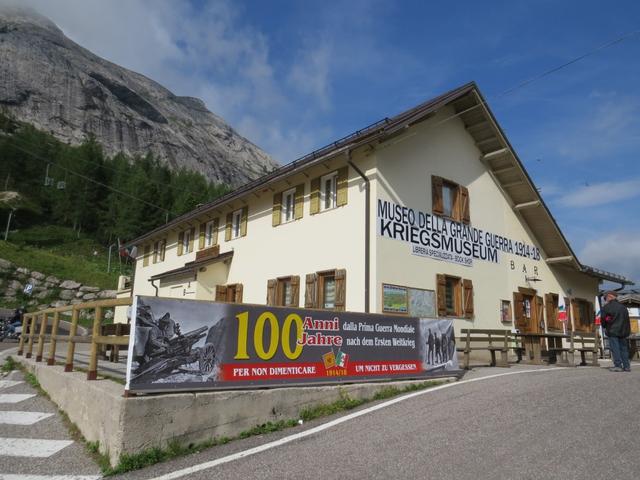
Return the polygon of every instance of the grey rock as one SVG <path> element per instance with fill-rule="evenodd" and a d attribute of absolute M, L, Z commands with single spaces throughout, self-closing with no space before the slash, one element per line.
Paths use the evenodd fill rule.
<path fill-rule="evenodd" d="M 31 277 L 34 279 L 39 280 L 44 280 L 46 276 L 45 275 L 41 273 L 36 271 L 32 271 L 31 273 Z"/>
<path fill-rule="evenodd" d="M 54 308 L 59 308 L 65 306 L 66 306 L 70 303 L 61 299 L 50 304 L 51 307 Z"/>
<path fill-rule="evenodd" d="M 7 260 L 0 258 L 0 270 L 2 270 L 4 271 L 12 269 L 14 267 L 13 263 Z"/>
<path fill-rule="evenodd" d="M 113 310 L 107 310 L 104 315 L 104 317 L 106 320 L 110 320 L 113 319 L 114 315 L 114 314 Z"/>
<path fill-rule="evenodd" d="M 46 277 L 45 281 L 53 285 L 58 285 L 60 282 L 60 280 L 56 277 L 52 275 Z"/>
<path fill-rule="evenodd" d="M 101 290 L 97 287 L 85 286 L 83 286 L 79 288 L 80 293 L 81 292 L 90 293 L 96 293 L 100 291 Z"/>
<path fill-rule="evenodd" d="M 65 280 L 59 285 L 61 289 L 73 290 L 77 289 L 83 284 L 74 281 L 72 280 Z"/>
<path fill-rule="evenodd" d="M 116 298 L 117 291 L 115 290 L 103 290 L 105 291 L 100 291 L 97 295 L 98 298 L 103 299 L 111 299 Z"/>
<path fill-rule="evenodd" d="M 43 285 L 43 287 L 50 289 L 56 287 L 57 285 L 58 284 L 46 281 Z"/>
<path fill-rule="evenodd" d="M 31 301 L 27 302 L 27 305 L 30 306 L 36 305 L 38 303 L 37 300 L 29 300 Z"/>
<path fill-rule="evenodd" d="M 81 298 L 85 295 L 84 294 L 82 291 L 78 291 L 78 293 L 77 291 L 75 295 L 76 297 L 77 298 Z"/>
<path fill-rule="evenodd" d="M 7 286 L 9 289 L 16 290 L 21 290 L 24 288 L 23 284 L 16 280 L 10 280 Z"/>
<path fill-rule="evenodd" d="M 40 283 L 41 282 L 37 279 L 32 277 L 26 281 L 27 284 L 31 284 L 34 287 L 38 286 Z"/>
<path fill-rule="evenodd" d="M 34 298 L 39 299 L 43 299 L 49 296 L 50 294 L 50 292 L 46 290 L 42 290 L 44 291 L 39 292 L 34 295 Z"/>
<path fill-rule="evenodd" d="M 71 299 L 70 304 L 75 305 L 83 303 L 83 300 L 81 299 L 76 298 L 72 300 Z"/>
<path fill-rule="evenodd" d="M 49 308 L 49 305 L 47 304 L 41 304 L 36 307 L 37 310 L 43 310 Z"/>
<path fill-rule="evenodd" d="M 76 297 L 76 292 L 72 290 L 62 290 L 59 294 L 59 298 L 63 300 L 70 300 Z"/>
<path fill-rule="evenodd" d="M 86 293 L 88 294 L 83 294 L 85 295 L 81 298 L 85 301 L 95 300 L 97 297 L 95 293 Z"/>
<path fill-rule="evenodd" d="M 106 61 L 71 41 L 54 23 L 29 9 L 5 6 L 0 9 L 0 79 L 0 103 L 16 118 L 51 133 L 64 142 L 79 144 L 90 134 L 94 134 L 110 157 L 118 152 L 143 156 L 150 152 L 171 168 L 183 168 L 201 172 L 211 180 L 237 187 L 273 170 L 279 165 L 259 148 L 241 136 L 219 117 L 208 110 L 200 99 L 177 96 L 149 78 Z"/>
<path fill-rule="evenodd" d="M 15 299 L 16 295 L 17 295 L 17 291 L 9 288 L 5 290 L 4 295 L 6 297 L 10 297 L 14 299 Z"/>
<path fill-rule="evenodd" d="M 22 275 L 29 276 L 30 272 L 31 271 L 26 268 L 22 267 L 20 267 L 15 270 L 16 272 L 16 274 L 20 274 Z"/>

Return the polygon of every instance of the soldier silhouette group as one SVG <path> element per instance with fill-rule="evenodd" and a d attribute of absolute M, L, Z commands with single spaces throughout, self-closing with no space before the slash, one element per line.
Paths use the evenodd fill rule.
<path fill-rule="evenodd" d="M 450 336 L 446 332 L 441 334 L 434 332 L 429 328 L 426 343 L 426 354 L 427 364 L 440 364 L 448 362 L 452 357 L 455 351 L 455 338 L 452 333 Z"/>

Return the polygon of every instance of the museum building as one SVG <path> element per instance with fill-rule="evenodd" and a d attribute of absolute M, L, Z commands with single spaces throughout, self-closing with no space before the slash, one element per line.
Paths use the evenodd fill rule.
<path fill-rule="evenodd" d="M 628 279 L 580 263 L 474 83 L 469 83 L 391 118 L 384 119 L 305 156 L 188 213 L 130 242 L 137 250 L 133 294 L 190 299 L 453 319 L 455 328 L 517 328 L 524 332 L 562 331 L 556 315 L 559 296 L 565 297 L 574 330 L 589 331 L 593 323 L 593 301 L 602 280 L 631 285 Z"/>

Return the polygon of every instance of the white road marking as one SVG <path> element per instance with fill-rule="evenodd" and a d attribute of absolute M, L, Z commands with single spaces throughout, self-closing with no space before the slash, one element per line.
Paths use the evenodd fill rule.
<path fill-rule="evenodd" d="M 16 385 L 24 383 L 23 381 L 4 380 L 0 380 L 0 389 L 2 389 L 12 387 Z"/>
<path fill-rule="evenodd" d="M 89 475 L 40 475 L 4 474 L 0 473 L 0 480 L 98 480 L 102 478 L 101 476 Z"/>
<path fill-rule="evenodd" d="M 37 457 L 44 458 L 49 457 L 54 454 L 73 443 L 71 440 L 49 440 L 20 438 L 0 438 L 0 456 L 27 457 Z"/>
<path fill-rule="evenodd" d="M 503 373 L 450 383 L 429 389 L 422 390 L 407 394 L 339 418 L 324 424 L 302 432 L 240 452 L 179 470 L 163 475 L 154 478 L 149 480 L 172 480 L 193 474 L 208 469 L 262 452 L 326 430 L 340 424 L 397 403 L 422 395 L 428 394 L 442 389 L 454 387 L 470 383 L 505 376 L 550 371 L 560 371 L 566 369 L 563 367 L 555 367 L 551 368 L 519 371 Z"/>
<path fill-rule="evenodd" d="M 53 415 L 53 413 L 17 411 L 0 411 L 0 424 L 17 425 L 32 425 L 40 421 Z"/>
<path fill-rule="evenodd" d="M 0 394 L 0 403 L 17 403 L 21 402 L 25 400 L 36 396 L 36 394 Z"/>

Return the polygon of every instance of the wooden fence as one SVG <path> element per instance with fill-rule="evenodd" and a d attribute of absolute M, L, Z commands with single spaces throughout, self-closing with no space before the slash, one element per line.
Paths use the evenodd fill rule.
<path fill-rule="evenodd" d="M 45 343 L 49 341 L 49 351 L 47 357 L 47 365 L 55 365 L 56 348 L 58 341 L 68 341 L 65 367 L 64 372 L 73 371 L 75 349 L 76 343 L 84 343 L 91 344 L 87 380 L 95 380 L 97 376 L 98 355 L 101 346 L 111 345 L 116 346 L 128 346 L 129 340 L 129 335 L 102 335 L 102 325 L 104 313 L 104 309 L 132 305 L 132 298 L 126 298 L 101 300 L 56 308 L 52 308 L 24 314 L 23 320 L 22 331 L 19 342 L 18 355 L 23 355 L 27 358 L 31 358 L 33 354 L 34 344 L 36 349 L 35 362 L 42 362 L 44 355 Z M 94 310 L 93 323 L 91 334 L 84 336 L 77 335 L 78 321 L 82 310 Z M 71 312 L 71 327 L 68 335 L 58 335 L 60 317 L 65 312 Z M 47 334 L 47 328 L 52 314 L 51 333 Z"/>

